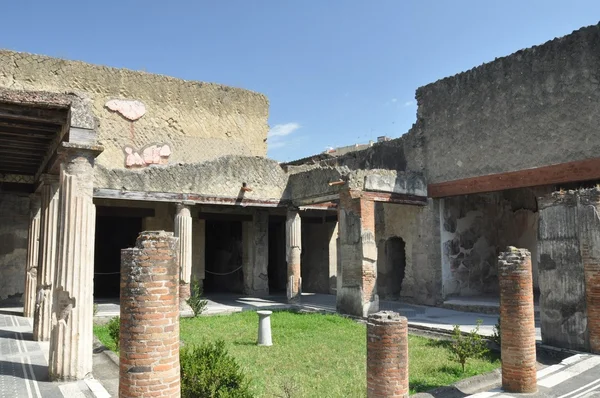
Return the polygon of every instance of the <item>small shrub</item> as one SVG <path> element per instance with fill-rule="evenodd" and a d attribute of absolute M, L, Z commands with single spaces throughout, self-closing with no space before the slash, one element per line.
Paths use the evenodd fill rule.
<path fill-rule="evenodd" d="M 461 333 L 459 325 L 454 325 L 452 343 L 450 348 L 452 355 L 452 359 L 461 364 L 463 373 L 464 373 L 466 363 L 469 358 L 476 358 L 485 355 L 488 351 L 486 343 L 483 337 L 479 335 L 479 329 L 482 322 L 481 320 L 477 320 L 477 325 L 469 334 L 465 335 Z"/>
<path fill-rule="evenodd" d="M 235 360 L 226 350 L 224 341 L 220 340 L 215 343 L 204 343 L 198 346 L 191 346 L 180 349 L 181 397 L 186 398 L 252 398 L 249 388 L 249 380 Z"/>
<path fill-rule="evenodd" d="M 118 316 L 111 318 L 109 322 L 107 324 L 107 328 L 110 336 L 113 340 L 115 343 L 117 350 L 119 349 L 120 337 L 120 318 L 121 317 Z"/>
<path fill-rule="evenodd" d="M 187 304 L 191 307 L 195 317 L 199 316 L 206 308 L 208 301 L 202 298 L 202 289 L 199 282 L 197 280 L 193 280 L 191 284 L 191 293 L 190 298 L 186 300 Z"/>
<path fill-rule="evenodd" d="M 501 325 L 500 323 L 501 321 L 499 317 L 497 323 L 494 327 L 493 336 L 492 334 L 491 340 L 495 343 L 500 347 L 501 345 Z"/>

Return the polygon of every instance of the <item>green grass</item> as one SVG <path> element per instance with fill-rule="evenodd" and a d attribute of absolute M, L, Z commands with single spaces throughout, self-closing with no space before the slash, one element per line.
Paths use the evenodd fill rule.
<path fill-rule="evenodd" d="M 224 340 L 229 351 L 238 361 L 252 380 L 251 387 L 257 397 L 270 397 L 285 396 L 282 391 L 285 387 L 293 392 L 292 397 L 364 397 L 366 389 L 366 337 L 365 325 L 337 315 L 299 314 L 288 312 L 274 312 L 271 318 L 274 347 L 256 347 L 258 317 L 253 311 L 225 316 L 216 316 L 182 319 L 180 325 L 181 338 L 187 346 L 205 341 Z M 495 354 L 481 359 L 468 360 L 466 372 L 462 373 L 460 365 L 450 359 L 449 342 L 433 340 L 411 335 L 409 339 L 409 368 L 411 394 L 450 384 L 461 379 L 490 371 L 500 366 L 499 358 Z M 100 340 L 110 349 L 114 349 L 114 343 L 108 345 L 110 338 L 104 326 L 95 326 L 94 331 Z"/>

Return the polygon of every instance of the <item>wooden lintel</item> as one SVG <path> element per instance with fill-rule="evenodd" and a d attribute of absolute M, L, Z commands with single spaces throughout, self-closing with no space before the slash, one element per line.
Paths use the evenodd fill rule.
<path fill-rule="evenodd" d="M 34 107 L 29 105 L 1 103 L 0 106 L 0 118 L 14 120 L 33 122 L 38 122 L 46 124 L 56 124 L 63 125 L 67 120 L 68 108 L 59 109 L 43 108 Z"/>
<path fill-rule="evenodd" d="M 587 181 L 600 179 L 600 157 L 581 161 L 577 161 L 536 168 L 504 173 L 469 178 L 427 185 L 429 197 L 436 198 L 506 190 L 519 188 Z"/>
<path fill-rule="evenodd" d="M 409 195 L 405 194 L 392 193 L 378 192 L 372 192 L 362 191 L 359 196 L 364 199 L 372 200 L 376 202 L 380 202 L 401 204 L 416 205 L 423 206 L 427 205 L 427 198 L 422 196 Z"/>
<path fill-rule="evenodd" d="M 261 207 L 270 207 L 287 206 L 286 202 L 274 200 L 266 200 L 232 197 L 222 197 L 190 193 L 147 192 L 131 191 L 125 191 L 112 189 L 94 188 L 94 198 L 99 198 L 123 200 L 131 200 L 161 202 L 182 202 L 187 201 L 199 204 L 210 204 L 217 205 Z"/>
<path fill-rule="evenodd" d="M 294 206 L 301 207 L 312 205 L 316 205 L 326 203 L 330 203 L 330 202 L 339 200 L 339 196 L 338 192 L 333 194 L 327 194 L 325 195 L 312 197 L 295 199 L 293 201 Z"/>

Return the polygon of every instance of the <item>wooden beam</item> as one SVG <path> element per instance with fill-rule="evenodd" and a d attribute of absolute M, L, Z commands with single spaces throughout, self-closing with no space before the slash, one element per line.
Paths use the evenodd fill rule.
<path fill-rule="evenodd" d="M 31 122 L 22 121 L 16 120 L 4 120 L 0 119 L 0 128 L 12 128 L 19 129 L 34 130 L 48 132 L 54 132 L 58 131 L 61 127 L 61 125 L 49 123 Z"/>
<path fill-rule="evenodd" d="M 378 202 L 390 203 L 403 204 L 423 206 L 427 204 L 427 199 L 426 197 L 411 195 L 394 193 L 362 191 L 359 195 L 363 198 Z"/>
<path fill-rule="evenodd" d="M 40 108 L 19 104 L 0 103 L 0 119 L 6 119 L 58 124 L 61 125 L 67 122 L 68 109 L 58 109 Z"/>
<path fill-rule="evenodd" d="M 547 185 L 553 185 L 574 182 L 580 182 L 600 179 L 600 157 L 581 161 L 577 161 L 536 168 L 504 173 L 469 178 L 427 185 L 429 197 L 436 198 L 506 190 L 511 189 Z"/>

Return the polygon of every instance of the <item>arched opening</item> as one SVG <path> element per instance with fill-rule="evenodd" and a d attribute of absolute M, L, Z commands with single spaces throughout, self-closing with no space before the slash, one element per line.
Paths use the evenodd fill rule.
<path fill-rule="evenodd" d="M 377 285 L 377 291 L 380 298 L 387 299 L 398 299 L 400 296 L 402 284 L 405 274 L 406 264 L 405 241 L 398 237 L 391 237 L 382 244 L 379 245 L 378 261 L 377 268 L 378 272 Z"/>

